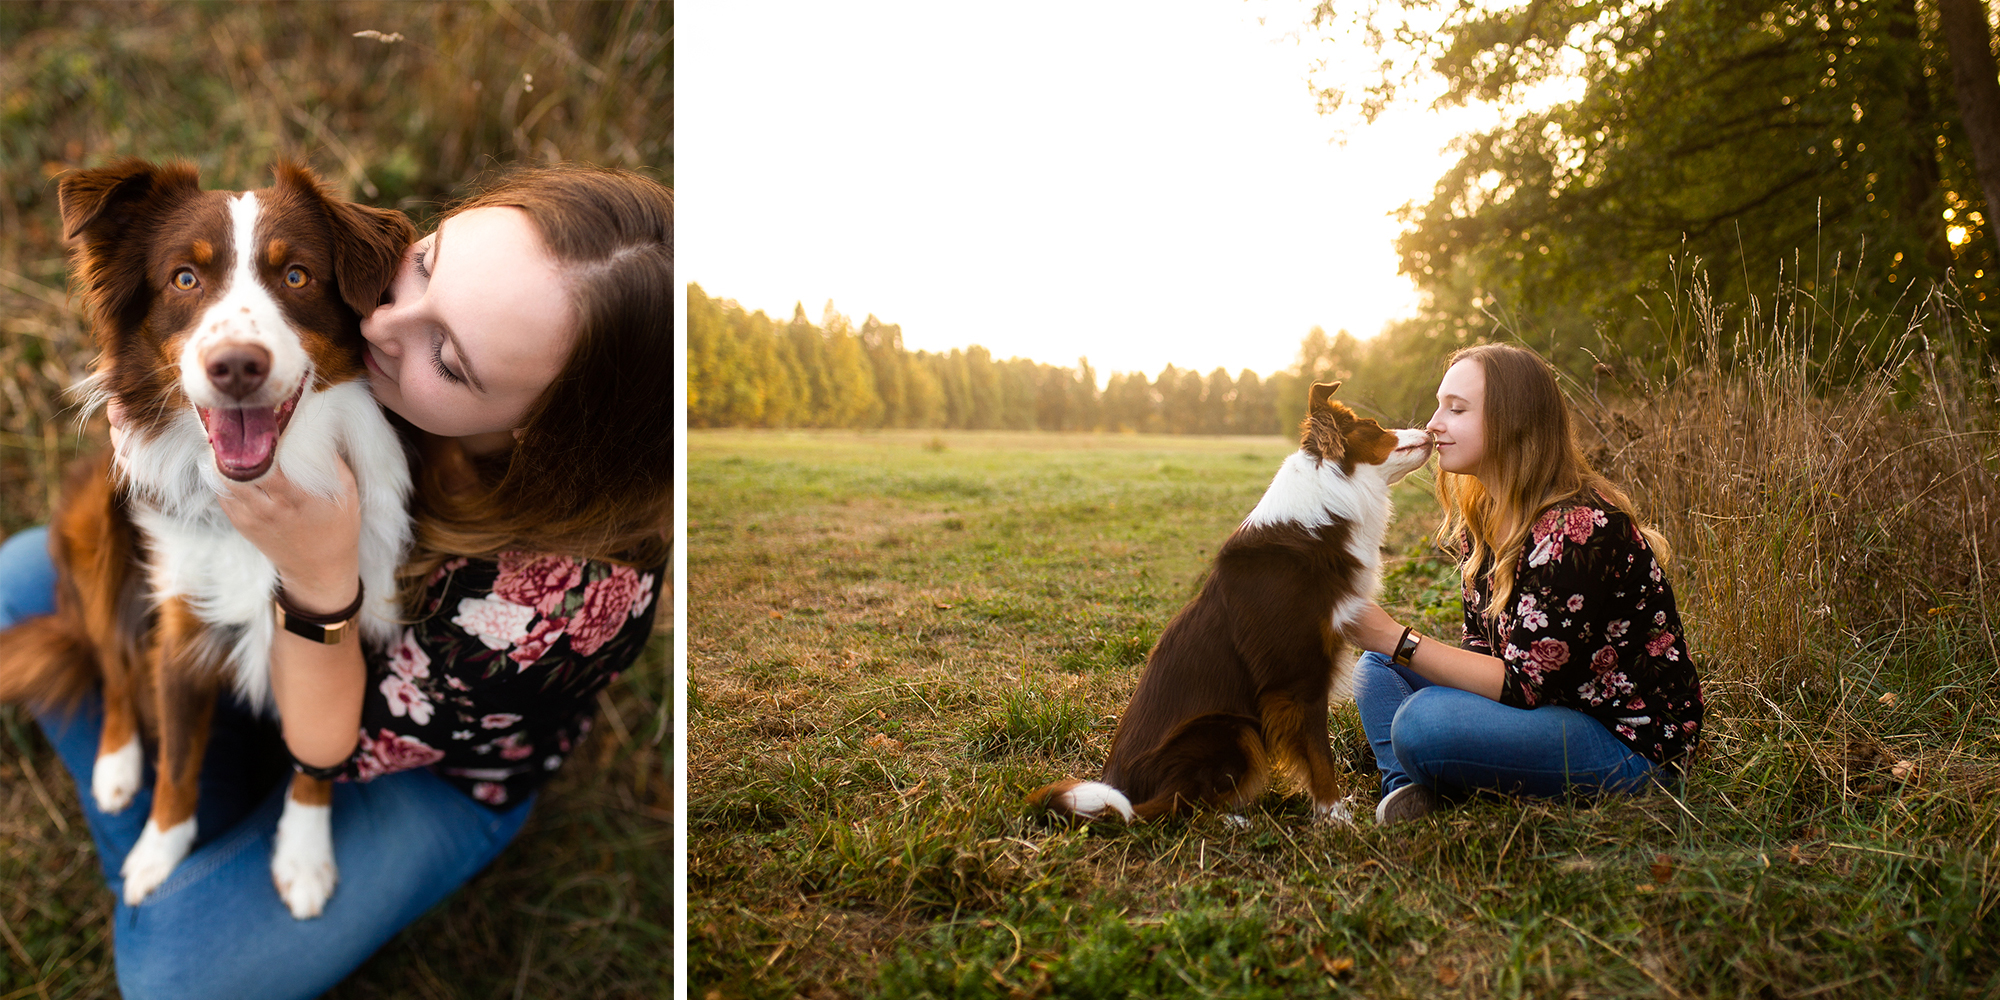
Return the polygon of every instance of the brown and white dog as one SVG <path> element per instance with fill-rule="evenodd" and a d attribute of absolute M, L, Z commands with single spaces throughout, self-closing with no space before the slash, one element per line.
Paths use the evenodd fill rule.
<path fill-rule="evenodd" d="M 1330 398 L 1340 383 L 1313 385 L 1299 451 L 1288 458 L 1256 507 L 1223 545 L 1199 594 L 1169 623 L 1151 652 L 1136 691 L 1122 716 L 1100 781 L 1064 780 L 1035 791 L 1030 800 L 1052 811 L 1090 819 L 1114 812 L 1126 820 L 1151 818 L 1197 806 L 1241 808 L 1263 794 L 1274 771 L 1291 774 L 1309 791 L 1321 819 L 1339 816 L 1339 786 L 1327 730 L 1329 696 L 1338 672 L 1352 668 L 1340 629 L 1378 590 L 1380 546 L 1392 513 L 1388 487 L 1429 460 L 1432 436 L 1420 429 L 1387 430 Z"/>
<path fill-rule="evenodd" d="M 273 187 L 247 192 L 202 191 L 193 167 L 129 160 L 64 176 L 58 187 L 61 213 L 100 354 L 81 391 L 94 407 L 115 396 L 127 415 L 120 451 L 78 463 L 51 526 L 51 550 L 58 569 L 58 612 L 0 633 L 0 698 L 52 704 L 74 699 L 101 680 L 105 720 L 90 793 L 105 813 L 124 810 L 142 785 L 141 733 L 157 743 L 156 778 L 149 820 L 122 868 L 124 901 L 136 906 L 174 870 L 194 842 L 196 788 L 216 696 L 226 684 L 251 707 L 274 712 L 267 662 L 274 633 L 275 567 L 224 517 L 217 497 L 232 482 L 253 482 L 275 468 L 306 491 L 337 494 L 336 455 L 351 465 L 362 505 L 361 572 L 365 596 L 358 624 L 362 639 L 385 647 L 396 634 L 395 570 L 410 541 L 408 464 L 401 443 L 368 391 L 358 318 L 378 304 L 415 232 L 401 213 L 346 203 L 294 163 L 278 163 Z M 330 837 L 330 784 L 296 774 L 279 823 L 272 865 L 274 883 L 294 917 L 318 916 L 338 880 Z"/>

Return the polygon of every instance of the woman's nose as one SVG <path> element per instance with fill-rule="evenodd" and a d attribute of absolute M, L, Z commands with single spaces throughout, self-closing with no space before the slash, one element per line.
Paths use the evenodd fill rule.
<path fill-rule="evenodd" d="M 1444 432 L 1444 427 L 1441 419 L 1442 411 L 1436 411 L 1433 415 L 1429 422 L 1425 425 L 1425 429 L 1431 433 L 1434 437 Z"/>

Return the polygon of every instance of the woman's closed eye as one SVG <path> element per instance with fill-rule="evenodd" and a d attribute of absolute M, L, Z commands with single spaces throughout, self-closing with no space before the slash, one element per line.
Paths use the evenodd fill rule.
<path fill-rule="evenodd" d="M 442 357 L 443 340 L 439 339 L 434 343 L 432 357 L 432 364 L 437 373 L 443 378 L 453 383 L 464 384 L 467 380 L 451 370 L 445 363 Z"/>

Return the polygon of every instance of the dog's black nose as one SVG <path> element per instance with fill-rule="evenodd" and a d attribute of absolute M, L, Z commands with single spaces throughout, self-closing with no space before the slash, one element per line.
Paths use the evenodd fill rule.
<path fill-rule="evenodd" d="M 205 360 L 205 371 L 212 385 L 218 390 L 234 399 L 241 400 L 253 393 L 264 383 L 271 366 L 270 352 L 261 346 L 237 344 L 223 346 L 210 353 Z"/>

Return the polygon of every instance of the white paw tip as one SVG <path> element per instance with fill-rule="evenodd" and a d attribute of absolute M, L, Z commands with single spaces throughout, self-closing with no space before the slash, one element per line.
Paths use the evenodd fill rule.
<path fill-rule="evenodd" d="M 1323 823 L 1355 826 L 1355 804 L 1358 796 L 1351 795 L 1335 802 L 1317 807 L 1318 819 Z"/>
<path fill-rule="evenodd" d="M 187 855 L 194 839 L 196 823 L 191 817 L 162 832 L 150 817 L 138 841 L 126 857 L 120 870 L 124 883 L 123 897 L 127 904 L 136 906 L 155 890 L 174 870 Z"/>
<path fill-rule="evenodd" d="M 338 882 L 338 872 L 331 846 L 329 807 L 303 805 L 288 799 L 278 825 L 271 865 L 272 882 L 293 917 L 300 920 L 315 918 L 321 915 Z"/>
<path fill-rule="evenodd" d="M 139 789 L 142 781 L 143 767 L 139 741 L 134 738 L 118 750 L 98 757 L 94 763 L 91 778 L 91 791 L 93 799 L 99 810 L 108 814 L 118 813 L 128 806 Z"/>

